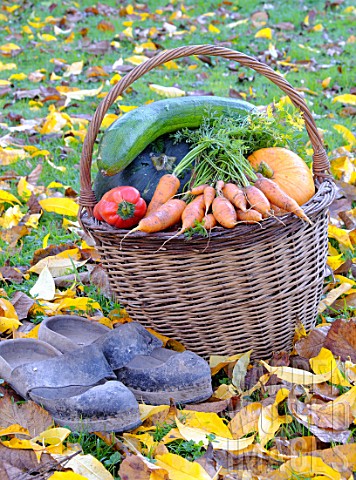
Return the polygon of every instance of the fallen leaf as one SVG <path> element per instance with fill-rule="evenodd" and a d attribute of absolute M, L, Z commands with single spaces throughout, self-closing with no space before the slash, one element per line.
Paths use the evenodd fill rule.
<path fill-rule="evenodd" d="M 229 423 L 229 428 L 232 434 L 234 439 L 237 439 L 254 432 L 258 432 L 258 423 L 261 412 L 262 406 L 261 402 L 254 402 L 249 404 L 244 407 L 233 417 Z"/>
<path fill-rule="evenodd" d="M 275 375 L 279 378 L 293 384 L 302 385 L 311 385 L 328 381 L 331 377 L 331 371 L 323 374 L 316 375 L 304 370 L 288 367 L 283 366 L 281 367 L 275 367 L 268 365 L 265 361 L 261 360 L 260 362 L 267 370 L 271 374 Z"/>
<path fill-rule="evenodd" d="M 169 480 L 213 480 L 210 476 L 199 463 L 195 462 L 191 462 L 180 456 L 175 454 L 167 453 L 163 455 L 158 455 L 155 457 L 156 465 L 167 471 L 169 475 Z"/>
<path fill-rule="evenodd" d="M 155 84 L 150 84 L 149 87 L 150 89 L 159 95 L 170 98 L 180 97 L 186 95 L 185 91 L 175 87 L 167 87 Z"/>
<path fill-rule="evenodd" d="M 125 458 L 122 462 L 119 470 L 120 478 L 130 480 L 169 480 L 168 472 L 163 468 L 161 468 L 158 464 L 150 462 L 141 455 L 130 455 Z"/>
<path fill-rule="evenodd" d="M 246 438 L 236 440 L 236 439 L 225 438 L 218 436 L 214 436 L 212 440 L 209 440 L 207 431 L 197 428 L 192 428 L 187 426 L 182 423 L 176 417 L 176 424 L 179 431 L 183 438 L 189 441 L 191 440 L 196 443 L 202 442 L 203 445 L 206 446 L 211 442 L 214 449 L 220 449 L 232 451 L 238 451 L 243 449 L 252 444 L 254 440 L 254 436 Z"/>
<path fill-rule="evenodd" d="M 5 333 L 13 330 L 14 328 L 15 330 L 22 324 L 19 320 L 15 309 L 9 300 L 0 297 L 0 333 Z"/>
<path fill-rule="evenodd" d="M 343 360 L 347 360 L 349 356 L 352 362 L 356 363 L 356 319 L 351 319 L 348 321 L 340 319 L 336 319 L 332 324 L 328 332 L 324 343 L 324 347 L 329 349 L 334 355 L 339 356 Z"/>
<path fill-rule="evenodd" d="M 250 360 L 251 354 L 253 350 L 249 350 L 249 351 L 245 353 L 239 358 L 234 367 L 232 374 L 232 383 L 237 390 L 237 392 L 241 394 L 245 388 L 245 378 Z"/>
<path fill-rule="evenodd" d="M 258 421 L 258 430 L 260 443 L 263 448 L 274 436 L 279 429 L 282 424 L 287 423 L 291 423 L 294 419 L 289 415 L 279 415 L 278 408 L 279 404 L 286 399 L 289 395 L 290 391 L 282 387 L 277 393 L 275 401 L 272 405 L 262 406 L 261 412 Z M 288 368 L 286 367 L 279 367 L 282 368 Z"/>
<path fill-rule="evenodd" d="M 48 267 L 46 265 L 42 270 L 36 282 L 29 292 L 32 297 L 39 299 L 50 301 L 54 299 L 55 293 L 55 283 L 52 275 Z"/>
<path fill-rule="evenodd" d="M 318 308 L 318 313 L 320 314 L 323 312 L 330 306 L 342 295 L 346 293 L 353 288 L 352 287 L 349 283 L 344 283 L 340 285 L 340 286 L 333 289 L 329 292 L 328 293 L 326 297 L 320 301 Z"/>
<path fill-rule="evenodd" d="M 356 95 L 350 94 L 342 94 L 344 95 L 340 95 L 333 98 L 333 103 L 338 102 L 344 103 L 345 104 L 356 105 Z"/>
<path fill-rule="evenodd" d="M 344 377 L 340 371 L 338 367 L 335 359 L 331 351 L 323 347 L 322 347 L 318 355 L 310 359 L 310 364 L 313 370 L 317 374 L 321 374 L 331 372 L 330 382 L 336 385 L 347 387 L 351 387 L 351 385 Z"/>
<path fill-rule="evenodd" d="M 272 39 L 272 30 L 269 28 L 265 28 L 260 30 L 255 34 L 255 38 L 264 38 L 270 40 Z"/>
<path fill-rule="evenodd" d="M 79 205 L 75 203 L 71 198 L 65 198 L 51 197 L 46 199 L 40 200 L 39 203 L 43 209 L 48 212 L 53 212 L 62 215 L 66 215 L 76 217 L 78 214 L 79 209 Z"/>

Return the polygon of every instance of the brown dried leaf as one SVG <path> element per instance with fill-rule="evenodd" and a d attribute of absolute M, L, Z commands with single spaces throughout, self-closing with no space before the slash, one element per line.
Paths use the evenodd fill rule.
<path fill-rule="evenodd" d="M 36 196 L 33 194 L 31 194 L 31 195 L 28 201 L 27 200 L 27 205 L 29 209 L 29 213 L 31 214 L 40 213 L 42 210 L 42 208 L 39 203 Z"/>
<path fill-rule="evenodd" d="M 135 455 L 131 455 L 126 457 L 123 461 L 120 466 L 119 473 L 120 477 L 124 480 L 150 480 L 152 472 L 154 472 L 154 478 L 157 480 L 169 480 L 168 472 L 164 469 L 160 468 L 146 460 L 141 456 Z"/>
<path fill-rule="evenodd" d="M 14 295 L 11 301 L 11 302 L 15 309 L 19 320 L 22 320 L 27 318 L 28 314 L 29 311 L 35 302 L 23 292 L 17 291 Z"/>
<path fill-rule="evenodd" d="M 301 339 L 295 344 L 295 349 L 298 354 L 302 357 L 309 359 L 317 356 L 324 345 L 326 337 L 330 328 L 329 324 L 322 327 L 316 328 L 310 332 L 308 336 Z"/>
<path fill-rule="evenodd" d="M 196 404 L 189 404 L 185 406 L 185 410 L 190 410 L 199 412 L 214 413 L 219 413 L 225 410 L 228 406 L 230 402 L 229 400 L 219 400 L 217 401 L 213 401 L 204 403 Z"/>
<path fill-rule="evenodd" d="M 72 249 L 77 248 L 75 244 L 70 243 L 66 243 L 68 244 L 62 243 L 64 244 L 54 245 L 50 245 L 47 247 L 43 249 L 39 249 L 35 251 L 32 259 L 30 263 L 31 266 L 35 265 L 41 260 L 49 256 L 53 256 L 58 254 L 64 251 Z"/>
<path fill-rule="evenodd" d="M 91 66 L 93 67 L 89 67 L 86 71 L 86 76 L 87 78 L 100 77 L 107 77 L 110 75 L 100 66 Z"/>
<path fill-rule="evenodd" d="M 106 53 L 111 47 L 109 41 L 104 40 L 102 41 L 93 43 L 85 47 L 83 47 L 84 50 L 89 53 L 95 55 L 102 55 Z"/>
<path fill-rule="evenodd" d="M 36 186 L 38 182 L 40 176 L 42 172 L 43 167 L 42 164 L 38 164 L 34 169 L 27 177 L 27 181 L 32 185 Z"/>
<path fill-rule="evenodd" d="M 13 403 L 9 394 L 8 394 L 1 398 L 0 399 L 0 426 L 4 428 L 14 424 L 18 424 L 28 429 L 32 438 L 36 436 L 48 428 L 53 425 L 53 420 L 49 413 L 32 401 L 21 404 Z"/>
<path fill-rule="evenodd" d="M 115 28 L 114 26 L 111 22 L 104 20 L 103 20 L 99 22 L 96 28 L 100 31 L 107 32 L 105 31 L 110 31 L 115 32 Z"/>
<path fill-rule="evenodd" d="M 17 225 L 9 229 L 5 230 L 0 233 L 0 237 L 6 242 L 9 244 L 10 248 L 11 248 L 15 247 L 17 243 L 21 238 L 29 233 L 29 229 L 26 226 L 22 225 Z"/>
<path fill-rule="evenodd" d="M 23 277 L 21 272 L 20 272 L 16 269 L 12 267 L 5 266 L 0 268 L 0 280 L 3 279 L 6 281 L 10 281 L 10 282 L 18 284 L 23 282 Z"/>
<path fill-rule="evenodd" d="M 286 30 L 290 31 L 295 29 L 295 25 L 290 22 L 281 22 L 279 23 L 274 25 L 275 28 L 281 30 Z"/>
<path fill-rule="evenodd" d="M 101 294 L 108 298 L 112 298 L 113 294 L 109 281 L 108 275 L 104 269 L 101 265 L 96 265 L 95 267 L 90 274 L 90 282 L 98 288 L 100 289 Z"/>
<path fill-rule="evenodd" d="M 318 450 L 311 452 L 311 456 L 316 456 L 322 458 L 325 463 L 331 466 L 339 472 L 343 474 L 343 478 L 349 478 L 352 476 L 352 472 L 356 470 L 356 444 L 339 445 L 335 446 L 334 447 L 322 450 Z"/>
<path fill-rule="evenodd" d="M 264 11 L 258 11 L 252 14 L 251 17 L 251 21 L 252 25 L 256 28 L 259 28 L 263 26 L 267 23 L 269 18 L 267 12 L 263 10 Z"/>
<path fill-rule="evenodd" d="M 22 450 L 7 448 L 0 443 L 0 476 L 1 480 L 46 480 L 52 475 L 54 471 L 64 471 L 60 464 L 56 461 L 48 454 L 41 454 L 41 462 L 39 463 L 34 452 L 30 450 Z"/>
<path fill-rule="evenodd" d="M 340 356 L 343 361 L 350 357 L 352 362 L 356 364 L 356 318 L 352 318 L 348 320 L 336 319 L 328 331 L 324 345 L 324 347 L 328 349 L 336 356 Z"/>

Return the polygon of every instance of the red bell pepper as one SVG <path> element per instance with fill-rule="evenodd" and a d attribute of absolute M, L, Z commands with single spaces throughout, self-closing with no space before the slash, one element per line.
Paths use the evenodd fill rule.
<path fill-rule="evenodd" d="M 98 202 L 94 208 L 94 217 L 99 220 L 107 223 L 118 228 L 125 229 L 135 226 L 145 214 L 147 209 L 146 202 L 141 198 L 140 193 L 136 188 L 129 186 L 119 186 L 105 193 L 101 200 Z"/>

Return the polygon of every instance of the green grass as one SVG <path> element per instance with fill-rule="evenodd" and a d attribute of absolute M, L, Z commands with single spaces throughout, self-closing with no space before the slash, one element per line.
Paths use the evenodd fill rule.
<path fill-rule="evenodd" d="M 250 21 L 229 29 L 229 25 L 241 19 L 249 19 L 254 12 L 261 10 L 266 2 L 242 0 L 226 4 L 210 1 L 186 0 L 184 4 L 188 18 L 170 19 L 172 11 L 182 10 L 182 2 L 149 0 L 149 9 L 153 14 L 156 9 L 172 6 L 172 10 L 143 21 L 133 18 L 134 39 L 129 39 L 119 34 L 127 27 L 123 23 L 130 19 L 125 16 L 109 16 L 86 14 L 84 9 L 93 5 L 92 0 L 83 0 L 79 3 L 59 2 L 50 13 L 48 9 L 52 2 L 34 0 L 28 8 L 25 3 L 11 14 L 2 9 L 9 22 L 0 22 L 0 45 L 11 42 L 23 47 L 23 53 L 12 58 L 0 57 L 1 63 L 17 63 L 17 70 L 0 71 L 0 79 L 6 80 L 14 73 L 23 72 L 27 75 L 39 69 L 44 69 L 45 79 L 39 84 L 27 80 L 13 82 L 12 93 L 0 97 L 0 122 L 15 127 L 19 123 L 6 118 L 9 113 L 22 115 L 26 120 L 47 117 L 49 106 L 55 101 L 48 101 L 38 110 L 29 109 L 29 99 L 15 100 L 13 94 L 16 90 L 58 86 L 64 84 L 81 89 L 93 89 L 104 83 L 103 92 L 108 92 L 110 88 L 108 81 L 114 73 L 102 81 L 88 81 L 85 75 L 87 69 L 94 66 L 111 67 L 116 60 L 131 57 L 135 46 L 146 41 L 145 32 L 152 27 L 162 28 L 165 21 L 189 32 L 180 37 L 167 35 L 163 38 L 153 38 L 164 50 L 184 45 L 227 42 L 232 48 L 262 59 L 272 43 L 278 51 L 278 61 L 311 61 L 313 68 L 304 68 L 302 64 L 296 69 L 281 65 L 267 55 L 266 62 L 281 73 L 295 87 L 308 89 L 318 94 L 303 93 L 305 99 L 323 133 L 329 153 L 335 148 L 345 144 L 345 140 L 332 127 L 339 123 L 352 130 L 353 118 L 340 116 L 344 104 L 331 102 L 334 96 L 349 92 L 354 80 L 354 43 L 346 43 L 355 30 L 355 14 L 344 12 L 353 2 L 347 0 L 338 7 L 325 9 L 325 0 L 311 0 L 296 4 L 294 0 L 273 1 L 273 8 L 268 10 L 269 19 L 266 26 L 254 27 Z M 148 88 L 149 82 L 165 86 L 176 86 L 189 92 L 200 89 L 222 96 L 228 96 L 230 88 L 247 95 L 247 100 L 257 105 L 265 105 L 282 96 L 282 92 L 262 76 L 244 67 L 240 67 L 237 73 L 227 69 L 229 62 L 213 57 L 211 66 L 194 57 L 187 63 L 182 59 L 177 61 L 180 70 L 169 70 L 164 67 L 154 69 L 136 82 L 111 109 L 111 113 L 120 113 L 118 104 L 139 106 L 162 98 Z M 19 176 L 27 176 L 40 162 L 44 166 L 38 184 L 47 186 L 53 179 L 79 192 L 79 164 L 82 142 L 69 142 L 67 136 L 13 133 L 13 137 L 25 144 L 48 150 L 51 154 L 50 159 L 58 166 L 67 167 L 65 172 L 55 170 L 41 157 L 31 158 L 0 168 L 0 176 L 12 169 Z M 38 229 L 34 229 L 13 249 L 0 239 L 0 264 L 7 262 L 13 266 L 28 266 L 36 249 L 42 248 L 43 237 L 50 232 L 49 244 L 80 241 L 79 235 L 63 229 L 61 215 L 43 213 Z M 74 43 L 65 43 L 66 35 L 56 35 L 58 40 L 49 44 L 38 39 L 38 33 L 54 34 L 53 26 L 49 23 L 40 30 L 33 29 L 33 39 L 21 30 L 30 21 L 42 22 L 49 14 L 56 18 L 64 18 L 75 4 L 83 14 L 82 18 L 73 24 Z M 121 455 L 94 435 L 77 435 L 73 433 L 69 441 L 80 443 L 85 453 L 92 453 L 116 476 Z M 80 30 L 87 28 L 90 42 L 119 40 L 121 47 L 96 56 L 88 53 L 82 48 Z M 93 115 L 99 102 L 97 98 L 86 97 L 83 101 L 73 101 L 62 111 L 70 116 L 81 114 Z M 51 81 L 49 76 L 54 72 L 61 77 L 63 73 L 52 61 L 61 58 L 68 64 L 84 60 L 83 74 Z M 169 446 L 169 450 L 190 459 L 196 458 L 203 453 L 201 446 L 190 442 L 177 441 Z M 94 286 L 84 287 L 83 293 L 98 301 L 106 314 L 118 305 L 102 296 Z M 206 26 L 213 21 L 220 33 L 203 32 L 196 18 L 208 12 L 215 12 L 218 7 L 220 12 L 214 17 L 206 17 Z M 309 31 L 302 23 L 311 9 L 317 12 L 314 24 L 323 24 L 323 32 Z M 17 289 L 27 293 L 38 277 L 31 274 L 30 279 L 19 285 L 6 285 L 10 298 Z M 297 422 L 281 427 L 288 438 L 309 433 Z M 263 27 L 272 27 L 273 40 L 255 38 L 255 33 Z M 101 32 L 96 27 L 100 20 L 108 20 L 115 26 L 115 32 Z M 292 31 L 279 30 L 273 27 L 280 22 L 291 22 L 295 27 Z M 330 87 L 334 86 L 336 90 L 322 89 L 321 81 L 331 76 Z M 153 433 L 157 440 L 163 437 L 167 429 L 161 426 Z M 116 8 L 119 3 L 121 8 L 130 3 L 107 0 L 105 4 Z M 9 181 L 12 193 L 16 194 L 16 179 Z M 0 138 L 9 133 L 7 129 L 0 126 Z M 222 383 L 227 381 L 222 373 L 215 381 Z M 330 319 L 340 313 L 329 310 Z M 346 317 L 351 313 L 346 308 L 341 314 Z M 239 80 L 238 74 L 245 73 L 245 80 Z M 190 70 L 187 65 L 196 65 L 196 70 Z M 5 0 L 1 6 L 14 5 Z M 20 209 L 25 213 L 28 207 L 24 204 Z M 42 321 L 40 317 L 32 319 L 35 323 Z M 92 176 L 96 173 L 95 161 Z M 340 53 L 331 53 L 338 48 Z"/>

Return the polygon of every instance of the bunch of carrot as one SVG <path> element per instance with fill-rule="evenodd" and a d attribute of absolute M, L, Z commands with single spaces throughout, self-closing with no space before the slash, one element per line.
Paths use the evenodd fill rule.
<path fill-rule="evenodd" d="M 131 232 L 136 231 L 151 233 L 163 231 L 182 221 L 182 226 L 175 236 L 183 233 L 201 223 L 206 230 L 210 230 L 219 224 L 226 228 L 232 228 L 239 223 L 257 223 L 268 217 L 292 213 L 303 220 L 312 223 L 295 200 L 290 197 L 274 182 L 258 174 L 258 180 L 252 185 L 242 188 L 235 184 L 217 181 L 215 187 L 205 184 L 193 188 L 187 193 L 193 195 L 194 199 L 190 203 L 174 197 L 177 193 L 181 182 L 175 175 L 167 174 L 160 179 L 145 216 Z"/>

